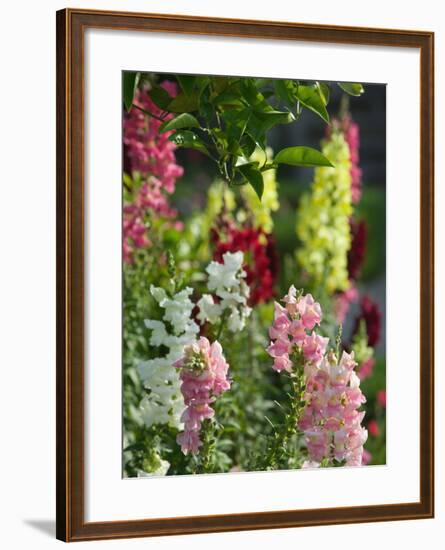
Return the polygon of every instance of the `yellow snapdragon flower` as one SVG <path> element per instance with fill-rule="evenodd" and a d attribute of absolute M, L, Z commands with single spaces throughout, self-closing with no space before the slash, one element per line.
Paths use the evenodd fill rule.
<path fill-rule="evenodd" d="M 208 221 L 209 229 L 215 218 L 221 213 L 223 205 L 223 200 L 228 211 L 233 211 L 236 206 L 236 201 L 234 192 L 222 181 L 217 181 L 212 183 L 208 190 L 207 197 L 207 206 L 205 212 L 205 216 Z"/>
<path fill-rule="evenodd" d="M 302 243 L 302 247 L 297 252 L 297 259 L 302 268 L 309 276 L 314 286 L 323 287 L 327 294 L 331 295 L 336 291 L 346 290 L 349 286 L 347 264 L 347 254 L 351 244 L 349 218 L 352 214 L 351 191 L 350 158 L 349 148 L 342 133 L 337 131 L 332 133 L 331 137 L 322 144 L 322 152 L 330 160 L 334 167 L 319 167 L 315 169 L 314 180 L 311 191 L 303 195 L 297 213 L 297 234 Z"/>
<path fill-rule="evenodd" d="M 256 228 L 260 228 L 267 233 L 271 233 L 273 229 L 273 222 L 271 214 L 279 209 L 278 190 L 278 184 L 276 178 L 276 169 L 271 169 L 263 172 L 264 191 L 261 201 L 254 190 L 251 185 L 246 185 L 240 188 L 241 194 L 248 208 L 253 213 L 254 225 Z M 249 160 L 258 162 L 263 165 L 265 153 L 261 149 L 257 148 L 252 155 Z M 272 161 L 273 157 L 273 152 L 271 148 L 267 148 L 266 152 L 267 156 L 267 161 Z"/>

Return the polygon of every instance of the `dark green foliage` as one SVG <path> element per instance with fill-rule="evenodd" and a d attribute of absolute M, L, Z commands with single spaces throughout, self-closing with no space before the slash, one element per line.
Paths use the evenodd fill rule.
<path fill-rule="evenodd" d="M 219 176 L 230 186 L 250 184 L 261 199 L 263 191 L 262 172 L 280 163 L 298 166 L 331 166 L 330 162 L 317 150 L 299 145 L 288 147 L 277 153 L 274 160 L 259 167 L 247 164 L 255 147 L 266 148 L 267 134 L 274 126 L 295 123 L 304 109 L 310 110 L 325 122 L 330 123 L 327 108 L 330 96 L 329 87 L 327 83 L 290 80 L 271 81 L 255 78 L 175 75 L 181 92 L 173 98 L 161 86 L 151 85 L 150 95 L 153 101 L 163 112 L 159 119 L 164 120 L 170 112 L 178 116 L 161 124 L 160 132 L 176 130 L 170 138 L 178 147 L 195 149 L 205 154 L 214 161 Z M 340 84 L 347 92 L 358 96 L 364 88 L 358 84 Z M 133 94 L 125 94 L 125 105 Z M 127 77 L 129 91 L 133 82 Z M 149 75 L 142 78 L 150 81 Z"/>
<path fill-rule="evenodd" d="M 136 72 L 123 72 L 123 100 L 125 108 L 128 112 L 130 110 L 133 103 L 134 96 L 140 79 L 140 73 Z"/>

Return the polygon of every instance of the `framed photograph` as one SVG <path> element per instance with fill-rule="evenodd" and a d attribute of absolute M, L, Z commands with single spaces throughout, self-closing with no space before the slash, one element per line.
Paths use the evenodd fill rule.
<path fill-rule="evenodd" d="M 290 23 L 68 9 L 57 12 L 57 538 L 67 541 L 291 527 L 434 517 L 433 381 L 434 351 L 434 122 L 434 37 L 432 32 L 343 27 Z"/>

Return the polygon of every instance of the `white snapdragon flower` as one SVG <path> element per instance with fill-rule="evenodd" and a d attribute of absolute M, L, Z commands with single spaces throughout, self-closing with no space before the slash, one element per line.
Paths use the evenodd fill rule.
<path fill-rule="evenodd" d="M 160 304 L 163 300 L 167 298 L 167 295 L 165 290 L 159 287 L 154 287 L 156 286 L 152 285 L 150 287 L 150 292 L 154 299 Z"/>
<path fill-rule="evenodd" d="M 197 318 L 203 323 L 207 321 L 213 324 L 217 323 L 221 316 L 222 312 L 222 308 L 220 304 L 215 304 L 213 296 L 208 294 L 204 294 L 198 302 L 197 305 L 199 308 L 199 312 Z"/>
<path fill-rule="evenodd" d="M 166 330 L 165 325 L 162 321 L 152 320 L 145 320 L 144 323 L 146 327 L 152 330 L 150 338 L 150 344 L 154 346 L 159 346 L 163 344 L 168 334 Z"/>
<path fill-rule="evenodd" d="M 243 252 L 239 251 L 234 253 L 226 252 L 223 256 L 223 263 L 213 261 L 207 266 L 206 271 L 209 277 L 208 282 L 208 287 L 219 298 L 219 302 L 215 303 L 213 296 L 206 294 L 199 300 L 198 305 L 200 310 L 198 314 L 198 319 L 203 323 L 207 321 L 212 324 L 216 324 L 220 321 L 223 314 L 228 315 L 227 320 L 227 327 L 232 332 L 237 332 L 241 330 L 245 327 L 246 319 L 250 316 L 251 310 L 247 305 L 250 290 L 244 279 L 246 274 L 242 267 L 244 259 Z"/>
<path fill-rule="evenodd" d="M 172 427 L 176 427 L 173 415 L 171 413 L 171 409 L 166 407 L 166 403 L 161 403 L 157 400 L 157 396 L 153 393 L 148 396 L 144 396 L 140 404 L 140 414 L 142 420 L 147 427 L 150 427 L 155 424 L 165 424 L 172 425 Z"/>
<path fill-rule="evenodd" d="M 175 334 L 179 335 L 188 329 L 192 312 L 194 305 L 189 297 L 192 293 L 194 290 L 188 287 L 175 294 L 173 298 L 164 297 L 158 304 L 165 309 L 164 320 L 168 321 L 172 324 Z"/>
<path fill-rule="evenodd" d="M 235 288 L 239 286 L 240 281 L 240 277 L 245 277 L 245 273 L 242 269 L 242 266 L 244 258 L 243 252 L 239 251 L 235 253 L 227 252 L 223 255 L 223 263 L 213 261 L 207 266 L 206 271 L 209 274 L 208 285 L 209 290 L 216 291 L 216 294 L 225 289 Z"/>
<path fill-rule="evenodd" d="M 139 364 L 139 373 L 145 387 L 151 392 L 143 398 L 139 406 L 139 410 L 142 421 L 149 427 L 154 424 L 168 424 L 174 427 L 179 427 L 181 414 L 185 407 L 182 398 L 181 400 L 180 382 L 178 374 L 172 365 L 174 361 L 168 356 L 148 360 Z"/>
<path fill-rule="evenodd" d="M 250 315 L 252 309 L 246 306 L 241 309 L 231 308 L 231 312 L 228 318 L 228 329 L 232 332 L 238 332 L 244 329 L 246 324 L 246 320 Z"/>
<path fill-rule="evenodd" d="M 232 291 L 223 289 L 218 291 L 218 297 L 222 299 L 220 302 L 224 309 L 230 307 L 236 307 L 240 304 L 244 304 L 246 301 L 246 296 L 241 294 L 239 291 L 235 290 Z"/>
<path fill-rule="evenodd" d="M 149 382 L 152 387 L 165 383 L 172 383 L 175 379 L 175 370 L 169 368 L 173 364 L 168 357 L 160 357 L 145 361 L 141 361 L 138 366 L 139 374 L 143 382 L 145 383 Z"/>
<path fill-rule="evenodd" d="M 242 330 L 243 330 L 244 326 L 245 326 L 245 322 L 241 315 L 240 314 L 237 309 L 233 308 L 232 308 L 229 316 L 227 322 L 228 329 L 232 332 L 236 332 Z"/>
<path fill-rule="evenodd" d="M 181 427 L 180 417 L 185 408 L 181 392 L 179 375 L 173 365 L 182 355 L 184 346 L 192 344 L 196 340 L 196 336 L 199 332 L 199 327 L 191 317 L 194 305 L 190 298 L 193 289 L 187 287 L 170 298 L 163 289 L 152 285 L 149 290 L 164 312 L 162 321 L 150 319 L 144 321 L 146 327 L 151 329 L 150 342 L 151 346 L 164 346 L 168 350 L 166 355 L 145 361 L 141 361 L 138 366 L 139 374 L 144 385 L 149 391 L 148 395 L 144 396 L 140 404 L 139 411 L 143 422 L 148 426 L 155 424 L 168 424 L 174 427 Z M 173 328 L 169 329 L 167 323 Z"/>

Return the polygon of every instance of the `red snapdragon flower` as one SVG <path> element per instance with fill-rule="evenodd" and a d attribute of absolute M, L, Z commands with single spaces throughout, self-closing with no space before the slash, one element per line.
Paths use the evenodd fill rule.
<path fill-rule="evenodd" d="M 377 401 L 381 407 L 386 408 L 386 390 L 379 390 L 376 395 L 377 399 Z"/>
<path fill-rule="evenodd" d="M 370 419 L 367 426 L 368 432 L 369 434 L 374 437 L 378 437 L 380 433 L 380 429 L 378 424 L 376 420 L 374 419 Z"/>
<path fill-rule="evenodd" d="M 366 328 L 368 339 L 368 345 L 372 347 L 376 346 L 380 338 L 381 322 L 381 313 L 377 304 L 367 295 L 362 297 L 361 306 L 361 310 L 359 315 L 356 320 L 353 334 L 357 333 L 361 319 L 365 321 Z"/>
<path fill-rule="evenodd" d="M 351 217 L 350 221 L 351 241 L 351 247 L 348 253 L 348 269 L 349 279 L 355 280 L 359 277 L 364 261 L 366 250 L 367 230 L 365 220 L 355 220 Z"/>

